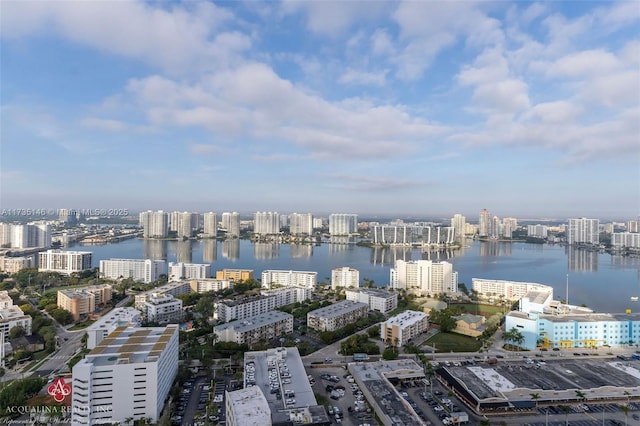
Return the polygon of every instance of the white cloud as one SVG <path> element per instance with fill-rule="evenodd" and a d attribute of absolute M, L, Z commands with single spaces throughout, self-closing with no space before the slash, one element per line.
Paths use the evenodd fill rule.
<path fill-rule="evenodd" d="M 208 75 L 197 85 L 191 85 L 155 76 L 131 81 L 127 89 L 141 108 L 147 110 L 150 121 L 155 125 L 176 126 L 197 126 L 206 128 L 221 136 L 238 138 L 243 135 L 264 140 L 280 138 L 317 155 L 337 157 L 350 155 L 375 156 L 383 154 L 398 154 L 412 151 L 415 140 L 427 140 L 434 135 L 443 132 L 444 128 L 414 117 L 402 106 L 377 104 L 357 99 L 350 99 L 338 102 L 330 102 L 312 93 L 306 91 L 281 78 L 270 68 L 263 64 L 254 63 L 245 65 L 235 70 Z"/>
<path fill-rule="evenodd" d="M 561 57 L 548 68 L 548 74 L 551 76 L 572 76 L 570 77 L 589 75 L 601 75 L 620 68 L 620 62 L 615 55 L 607 51 L 599 49 L 600 50 L 587 50 L 574 53 Z"/>
<path fill-rule="evenodd" d="M 285 14 L 301 13 L 305 15 L 307 20 L 307 28 L 313 33 L 325 36 L 334 37 L 342 36 L 345 31 L 357 22 L 370 22 L 377 18 L 385 16 L 389 8 L 394 6 L 392 3 L 380 1 L 308 1 L 286 0 L 282 2 L 282 9 Z"/>
<path fill-rule="evenodd" d="M 113 54 L 146 62 L 172 72 L 184 72 L 216 66 L 221 67 L 232 65 L 241 60 L 241 54 L 250 47 L 251 41 L 248 36 L 235 32 L 223 32 L 223 26 L 234 19 L 230 12 L 209 2 L 197 2 L 182 4 L 168 4 L 125 1 L 109 2 L 77 2 L 63 1 L 41 2 L 24 2 L 12 1 L 3 3 L 0 25 L 2 38 L 10 39 L 33 35 L 59 35 L 73 42 Z"/>
<path fill-rule="evenodd" d="M 372 72 L 360 71 L 349 68 L 339 77 L 338 82 L 347 85 L 364 85 L 383 86 L 386 82 L 386 76 L 388 72 L 387 70 L 378 72 Z"/>

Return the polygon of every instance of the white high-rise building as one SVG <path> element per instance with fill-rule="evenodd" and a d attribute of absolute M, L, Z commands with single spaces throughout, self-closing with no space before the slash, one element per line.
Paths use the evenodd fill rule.
<path fill-rule="evenodd" d="M 618 233 L 613 233 L 611 238 L 611 243 L 612 247 L 619 249 L 625 248 L 630 249 L 640 249 L 640 233 L 622 232 Z"/>
<path fill-rule="evenodd" d="M 515 218 L 504 218 L 502 222 L 502 235 L 507 238 L 511 238 L 512 237 L 512 233 L 517 229 L 517 219 Z"/>
<path fill-rule="evenodd" d="M 313 217 L 311 213 L 302 214 L 296 213 L 292 213 L 289 217 L 289 226 L 291 235 L 313 235 Z"/>
<path fill-rule="evenodd" d="M 106 260 L 101 260 L 99 265 L 101 277 L 117 280 L 122 278 L 125 279 L 129 278 L 139 282 L 150 283 L 158 280 L 162 274 L 166 274 L 166 264 L 164 260 L 138 259 L 110 259 Z"/>
<path fill-rule="evenodd" d="M 454 234 L 456 239 L 462 238 L 465 236 L 466 222 L 466 217 L 460 214 L 455 214 L 451 221 L 451 225 L 454 229 Z"/>
<path fill-rule="evenodd" d="M 38 263 L 40 271 L 46 271 L 57 272 L 62 274 L 69 275 L 74 272 L 80 272 L 84 270 L 91 269 L 92 265 L 92 252 L 75 251 L 47 250 L 47 251 L 39 253 L 39 261 Z"/>
<path fill-rule="evenodd" d="M 487 237 L 491 235 L 492 222 L 490 213 L 484 208 L 480 213 L 479 218 L 478 233 L 479 237 Z"/>
<path fill-rule="evenodd" d="M 546 239 L 548 235 L 548 226 L 546 225 L 536 224 L 538 225 L 528 225 L 527 228 L 527 235 L 531 237 L 540 238 L 544 238 Z"/>
<path fill-rule="evenodd" d="M 87 340 L 87 349 L 91 350 L 101 342 L 105 338 L 119 327 L 126 326 L 137 327 L 141 327 L 141 312 L 133 307 L 119 307 L 112 310 L 105 315 L 101 316 L 98 320 L 86 328 Z"/>
<path fill-rule="evenodd" d="M 269 235 L 278 234 L 280 231 L 280 215 L 276 212 L 256 212 L 254 216 L 254 233 L 260 235 Z"/>
<path fill-rule="evenodd" d="M 218 226 L 217 215 L 215 212 L 204 213 L 203 219 L 204 223 L 204 228 L 203 232 L 205 237 L 210 238 L 215 238 L 217 235 Z"/>
<path fill-rule="evenodd" d="M 448 262 L 434 262 L 427 260 L 410 261 L 396 260 L 395 267 L 390 270 L 390 288 L 399 289 L 404 289 L 415 294 L 425 295 L 452 294 L 457 292 L 458 282 L 457 272 L 452 271 L 452 264 Z"/>
<path fill-rule="evenodd" d="M 211 264 L 176 263 L 170 262 L 168 270 L 168 281 L 179 281 L 185 279 L 203 279 L 211 277 Z"/>
<path fill-rule="evenodd" d="M 332 236 L 341 235 L 349 235 L 357 233 L 358 229 L 358 218 L 357 214 L 331 214 L 329 217 L 329 232 Z"/>
<path fill-rule="evenodd" d="M 592 244 L 596 245 L 599 244 L 599 219 L 594 219 L 581 218 L 577 219 L 569 219 L 569 222 L 567 230 L 567 243 L 571 245 L 576 244 Z"/>
<path fill-rule="evenodd" d="M 161 211 L 152 211 L 151 210 L 144 212 L 140 212 L 139 219 L 140 224 L 143 228 L 143 238 L 167 238 L 169 227 L 169 220 L 168 213 Z"/>
<path fill-rule="evenodd" d="M 11 247 L 11 224 L 5 223 L 0 223 L 0 248 L 7 248 Z"/>
<path fill-rule="evenodd" d="M 226 232 L 227 237 L 240 237 L 240 218 L 239 213 L 235 212 L 225 212 L 222 214 L 221 223 L 222 227 Z"/>
<path fill-rule="evenodd" d="M 5 224 L 0 230 L 2 234 L 1 237 L 3 242 L 2 245 L 9 245 L 14 248 L 51 247 L 51 227 L 49 223 L 43 222 L 33 222 L 28 224 Z"/>
<path fill-rule="evenodd" d="M 347 267 L 339 267 L 341 268 L 336 268 L 331 271 L 331 288 L 335 290 L 341 287 L 352 288 L 359 288 L 359 271 L 353 268 Z"/>
<path fill-rule="evenodd" d="M 188 238 L 192 237 L 194 230 L 198 228 L 198 214 L 196 213 L 188 212 L 173 212 L 171 215 L 171 230 L 177 232 L 177 236 L 180 238 Z"/>
<path fill-rule="evenodd" d="M 19 306 L 14 306 L 13 299 L 9 296 L 8 292 L 3 290 L 4 291 L 0 291 L 0 335 L 0 347 L 4 347 L 5 339 L 8 339 L 9 333 L 12 328 L 17 326 L 22 327 L 26 335 L 31 335 L 32 324 L 32 320 L 31 316 L 27 315 L 21 310 Z"/>
<path fill-rule="evenodd" d="M 70 423 L 74 426 L 104 424 L 125 424 L 132 420 L 149 419 L 151 423 L 157 423 L 160 417 L 173 382 L 177 374 L 179 345 L 178 338 L 178 325 L 172 324 L 165 327 L 137 328 L 124 326 L 119 327 L 98 345 L 72 368 L 72 418 Z"/>
<path fill-rule="evenodd" d="M 317 286 L 317 272 L 301 271 L 271 270 L 266 270 L 262 272 L 261 280 L 262 280 L 262 288 L 271 288 L 272 284 L 276 284 L 282 286 L 298 286 L 314 290 Z"/>

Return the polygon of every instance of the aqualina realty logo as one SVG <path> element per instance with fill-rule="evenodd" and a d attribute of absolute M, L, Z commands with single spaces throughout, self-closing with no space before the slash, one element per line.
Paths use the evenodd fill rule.
<path fill-rule="evenodd" d="M 47 393 L 53 397 L 56 402 L 61 403 L 65 398 L 67 396 L 71 393 L 71 387 L 65 382 L 63 378 L 58 377 L 49 385 L 47 389 Z"/>

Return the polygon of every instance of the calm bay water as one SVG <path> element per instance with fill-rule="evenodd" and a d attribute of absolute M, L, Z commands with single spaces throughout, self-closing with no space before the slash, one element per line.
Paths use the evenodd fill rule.
<path fill-rule="evenodd" d="M 473 242 L 468 247 L 454 251 L 428 252 L 424 253 L 416 249 L 389 249 L 361 247 L 351 244 L 296 245 L 263 243 L 253 243 L 247 240 L 223 241 L 153 241 L 133 239 L 118 243 L 96 246 L 73 246 L 70 250 L 85 250 L 93 252 L 93 266 L 97 267 L 101 259 L 118 258 L 141 258 L 164 259 L 171 262 L 211 263 L 213 271 L 225 268 L 253 269 L 258 279 L 263 270 L 270 269 L 312 271 L 318 272 L 318 280 L 329 282 L 330 271 L 336 267 L 348 266 L 359 270 L 361 281 L 365 278 L 373 280 L 376 286 L 385 287 L 389 281 L 389 271 L 396 259 L 411 260 L 427 259 L 450 261 L 459 276 L 459 282 L 464 283 L 470 288 L 472 278 L 479 278 L 534 282 L 550 285 L 555 288 L 555 298 L 565 298 L 567 273 L 569 278 L 569 301 L 573 304 L 585 304 L 598 312 L 622 312 L 626 309 L 640 310 L 640 302 L 630 302 L 630 296 L 640 296 L 640 258 L 615 256 L 609 254 L 577 250 L 561 246 L 518 243 L 501 243 Z"/>

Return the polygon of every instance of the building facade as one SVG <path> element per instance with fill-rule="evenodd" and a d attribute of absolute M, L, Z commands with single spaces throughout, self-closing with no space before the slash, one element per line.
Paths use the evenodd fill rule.
<path fill-rule="evenodd" d="M 33 257 L 18 257 L 0 256 L 0 270 L 9 274 L 17 273 L 21 270 L 26 268 L 30 268 L 34 267 Z"/>
<path fill-rule="evenodd" d="M 458 277 L 457 272 L 453 271 L 451 262 L 433 262 L 429 260 L 406 261 L 402 260 L 395 260 L 395 266 L 390 271 L 390 288 L 406 290 L 412 294 L 423 295 L 454 294 L 458 292 Z"/>
<path fill-rule="evenodd" d="M 158 287 L 152 289 L 142 293 L 136 294 L 134 298 L 134 305 L 136 309 L 142 310 L 145 303 L 153 294 L 165 294 L 173 296 L 177 296 L 190 293 L 191 291 L 191 286 L 189 282 L 185 281 L 181 281 L 177 282 L 171 282 Z"/>
<path fill-rule="evenodd" d="M 289 217 L 289 233 L 292 235 L 313 235 L 313 217 L 311 213 L 300 214 L 298 213 L 292 213 Z"/>
<path fill-rule="evenodd" d="M 203 236 L 206 238 L 216 238 L 218 229 L 218 225 L 217 214 L 214 212 L 208 212 L 203 214 L 203 220 L 204 224 L 203 229 Z"/>
<path fill-rule="evenodd" d="M 158 422 L 178 369 L 178 358 L 179 346 L 177 325 L 169 325 L 165 327 L 141 328 L 123 326 L 117 328 L 89 352 L 72 370 L 72 426 L 79 426 L 101 424 L 125 424 L 132 420 L 149 419 L 152 424 Z"/>
<path fill-rule="evenodd" d="M 266 270 L 262 272 L 261 279 L 263 289 L 264 288 L 270 288 L 274 284 L 281 286 L 295 286 L 308 288 L 312 290 L 315 290 L 317 286 L 317 272 L 301 271 L 271 270 Z"/>
<path fill-rule="evenodd" d="M 347 325 L 356 322 L 357 319 L 367 315 L 370 307 L 367 304 L 348 300 L 344 300 L 334 304 L 321 308 L 312 311 L 307 314 L 307 326 L 318 331 L 334 331 Z"/>
<path fill-rule="evenodd" d="M 57 293 L 57 304 L 59 308 L 66 310 L 71 313 L 75 321 L 93 314 L 97 308 L 103 306 L 112 299 L 113 291 L 111 285 L 105 284 L 69 290 L 59 290 Z"/>
<path fill-rule="evenodd" d="M 358 229 L 358 216 L 355 214 L 331 214 L 329 217 L 329 233 L 333 236 L 342 236 L 351 235 L 357 233 Z"/>
<path fill-rule="evenodd" d="M 253 386 L 231 392 L 225 391 L 226 417 L 226 424 L 229 426 L 272 426 L 271 415 L 271 410 L 263 392 L 257 386 Z"/>
<path fill-rule="evenodd" d="M 579 219 L 569 219 L 567 230 L 567 241 L 568 245 L 581 244 L 599 245 L 599 219 L 577 218 Z"/>
<path fill-rule="evenodd" d="M 409 310 L 401 313 L 389 319 L 381 324 L 381 338 L 386 344 L 398 347 L 402 346 L 421 334 L 428 330 L 429 323 L 427 313 Z"/>
<path fill-rule="evenodd" d="M 370 310 L 374 310 L 385 314 L 397 308 L 398 304 L 398 294 L 382 290 L 368 289 L 360 288 L 362 289 L 347 289 L 345 293 L 346 295 L 346 300 L 368 304 Z"/>
<path fill-rule="evenodd" d="M 216 326 L 213 331 L 218 337 L 218 341 L 233 342 L 240 344 L 246 344 L 250 347 L 259 343 L 266 343 L 275 337 L 281 336 L 293 332 L 293 316 L 287 313 L 278 311 L 271 311 L 241 320 Z"/>
<path fill-rule="evenodd" d="M 254 279 L 254 271 L 247 269 L 225 269 L 216 271 L 216 279 L 223 280 L 228 280 L 236 282 L 240 282 Z"/>
<path fill-rule="evenodd" d="M 229 237 L 238 238 L 240 235 L 240 218 L 239 213 L 235 212 L 223 212 L 221 219 L 221 225 L 222 229 L 226 231 L 226 236 Z"/>
<path fill-rule="evenodd" d="M 276 298 L 262 295 L 256 295 L 232 300 L 225 300 L 214 303 L 214 318 L 224 322 L 230 321 L 234 319 L 241 320 L 265 313 L 276 309 Z"/>
<path fill-rule="evenodd" d="M 139 213 L 139 223 L 143 230 L 143 238 L 165 238 L 168 236 L 169 226 L 169 217 L 168 213 L 161 210 L 159 211 L 148 211 Z"/>
<path fill-rule="evenodd" d="M 142 307 L 143 316 L 145 321 L 155 323 L 161 324 L 176 323 L 181 321 L 183 316 L 183 312 L 182 308 L 183 304 L 181 299 L 177 299 L 173 295 L 160 293 L 153 293 L 148 296 Z"/>
<path fill-rule="evenodd" d="M 100 261 L 99 269 L 101 277 L 115 280 L 122 279 L 132 279 L 137 282 L 150 283 L 159 280 L 161 275 L 166 274 L 166 264 L 164 260 L 138 259 L 109 259 Z"/>
<path fill-rule="evenodd" d="M 620 249 L 640 249 L 640 233 L 622 232 L 618 233 L 613 233 L 612 235 L 611 244 L 613 248 Z"/>
<path fill-rule="evenodd" d="M 219 291 L 224 289 L 231 288 L 231 281 L 227 280 L 220 280 L 213 278 L 203 278 L 201 279 L 195 279 L 189 280 L 189 284 L 191 292 L 198 293 L 203 293 L 213 291 Z"/>
<path fill-rule="evenodd" d="M 531 291 L 544 291 L 553 293 L 553 287 L 536 283 L 510 281 L 504 280 L 492 280 L 488 279 L 472 278 L 472 288 L 481 298 L 493 298 L 497 300 L 501 298 L 507 301 L 515 302 Z"/>
<path fill-rule="evenodd" d="M 9 296 L 7 291 L 0 291 L 0 333 L 3 337 L 0 341 L 0 346 L 4 347 L 4 343 L 9 340 L 9 333 L 11 329 L 17 326 L 21 327 L 25 332 L 26 335 L 31 335 L 32 331 L 32 319 L 30 315 L 26 315 L 20 308 L 21 307 L 13 305 L 13 299 Z"/>
<path fill-rule="evenodd" d="M 70 275 L 75 272 L 80 272 L 86 270 L 91 269 L 92 265 L 92 252 L 76 251 L 48 250 L 47 251 L 39 253 L 39 271 L 45 271 L 56 272 L 65 275 Z"/>
<path fill-rule="evenodd" d="M 174 263 L 170 262 L 168 268 L 168 281 L 178 281 L 186 279 L 203 279 L 211 277 L 211 264 L 206 264 L 180 263 Z"/>
<path fill-rule="evenodd" d="M 254 233 L 262 236 L 279 234 L 280 230 L 280 215 L 276 212 L 256 212 L 254 215 Z"/>
<path fill-rule="evenodd" d="M 359 271 L 356 269 L 348 267 L 339 267 L 341 268 L 336 268 L 331 271 L 331 288 L 334 290 L 344 287 L 345 288 L 359 288 Z"/>

